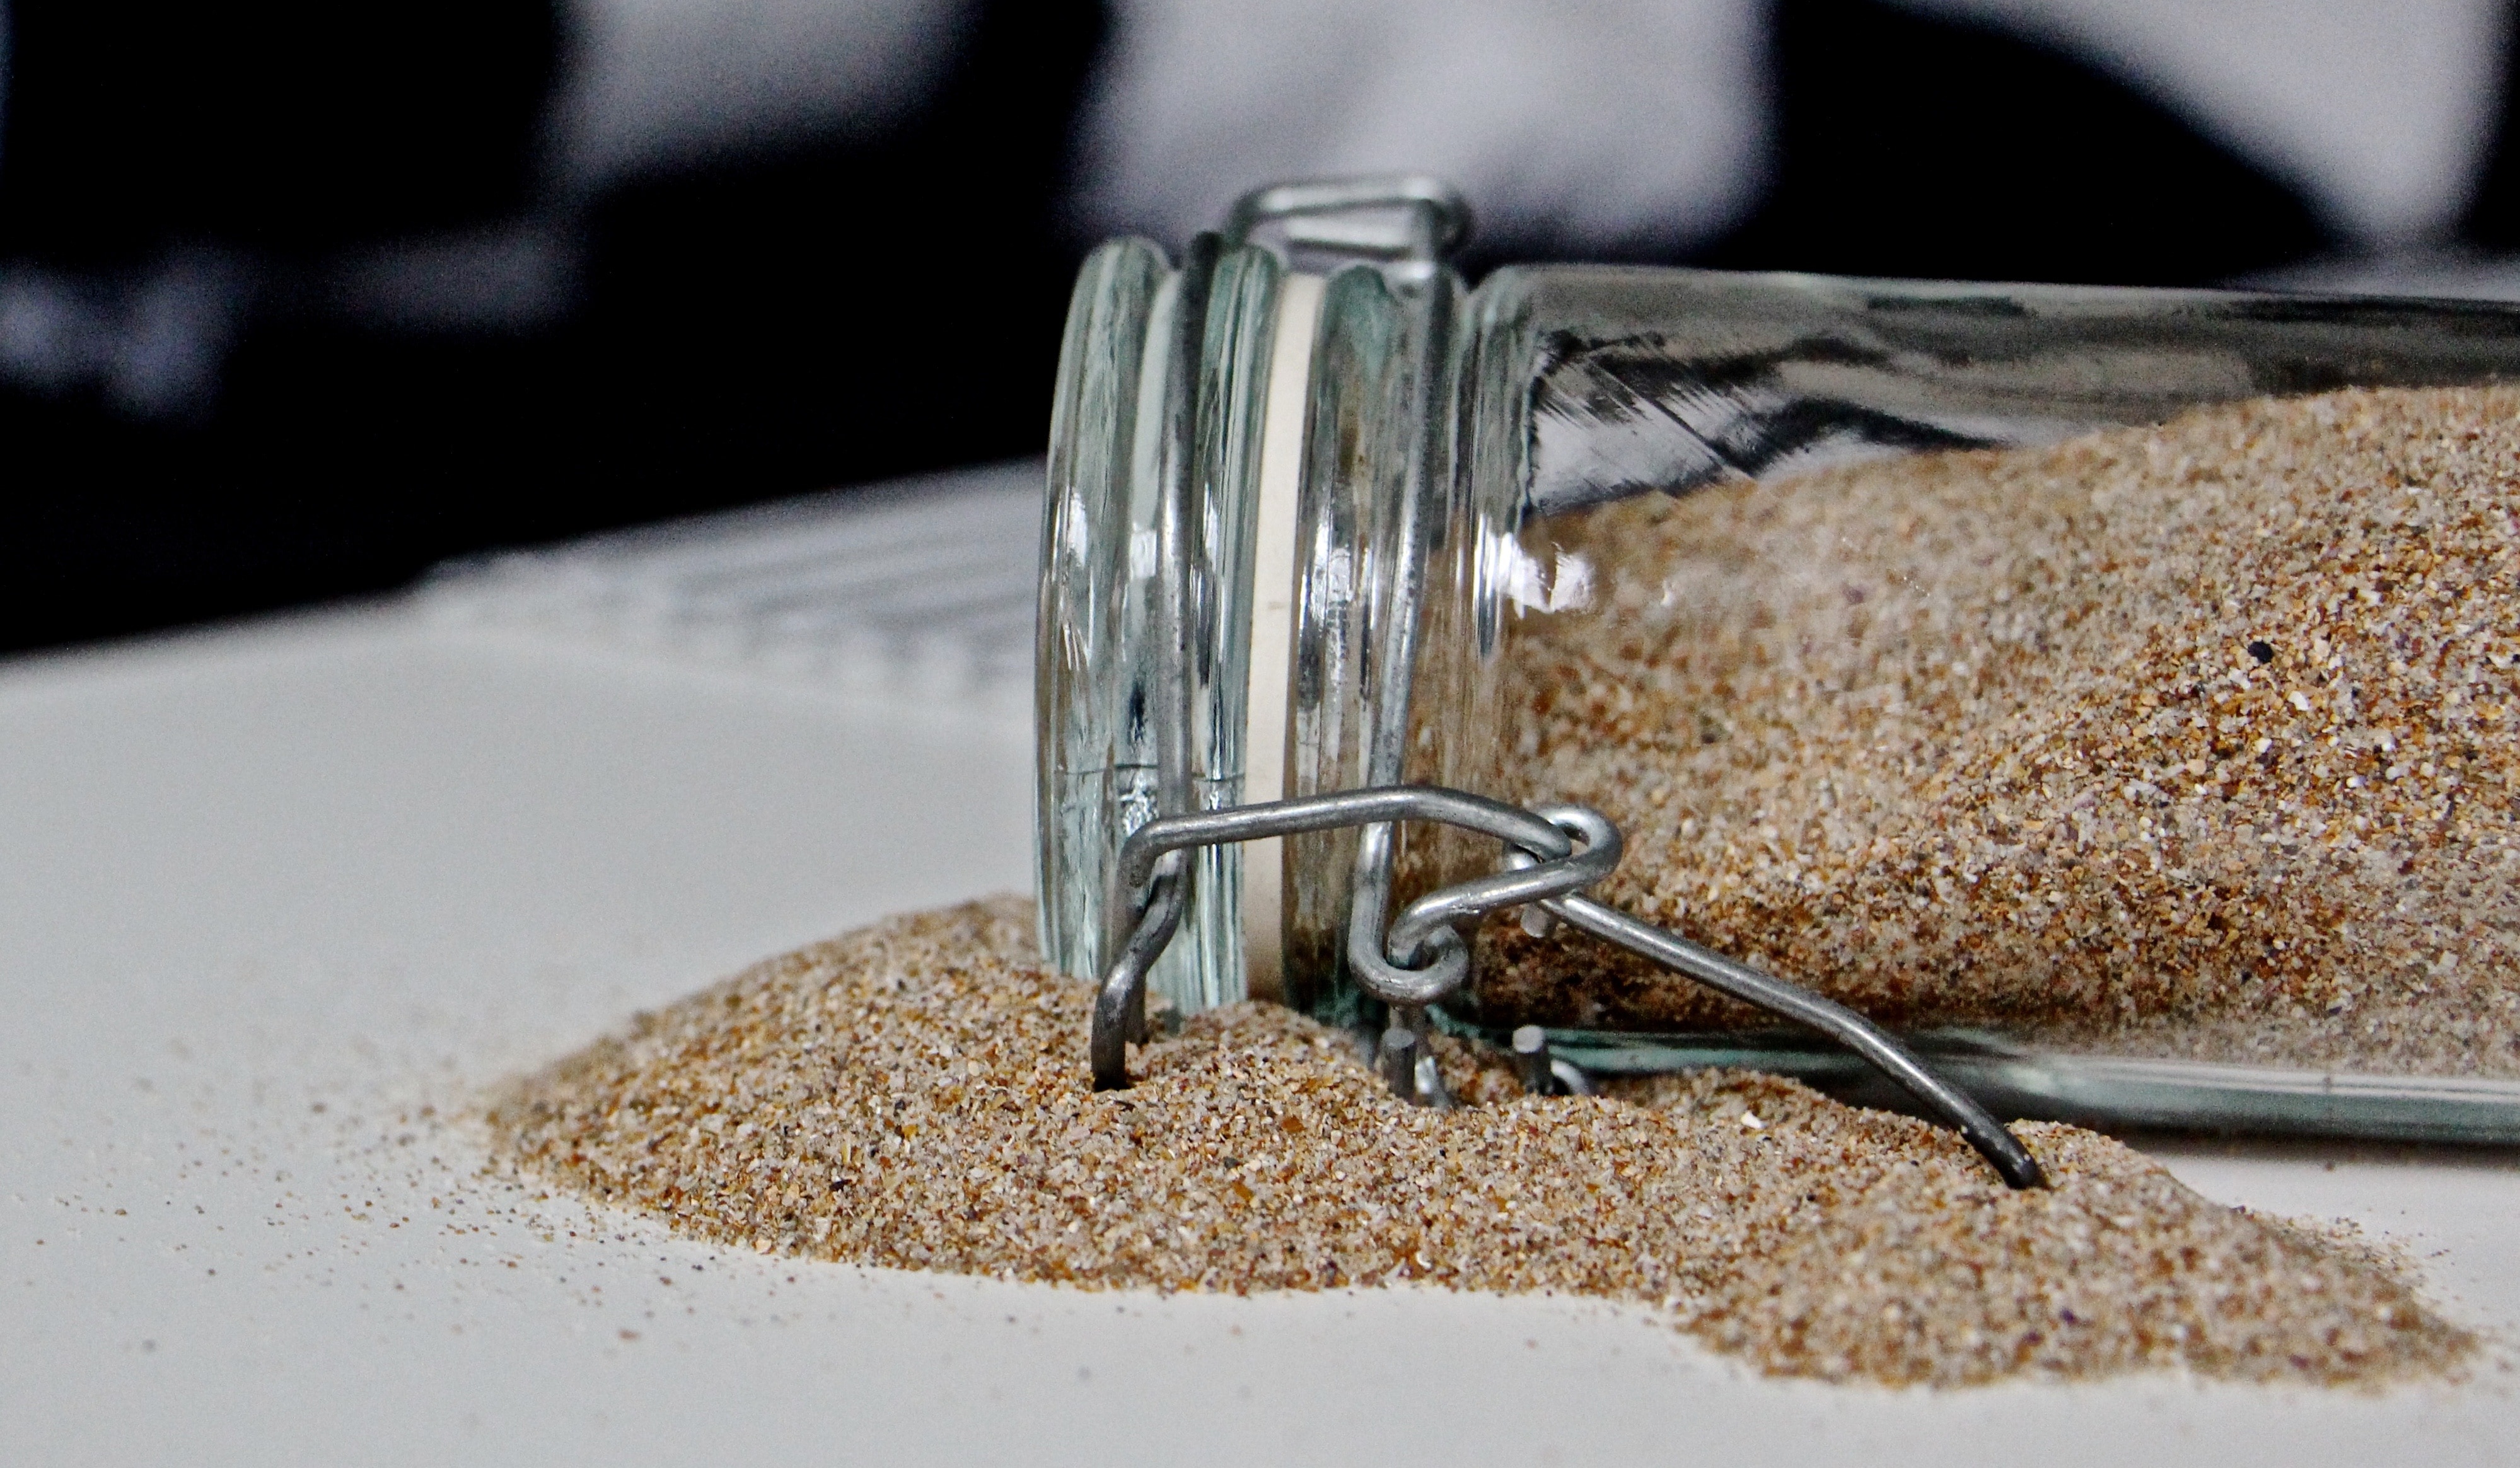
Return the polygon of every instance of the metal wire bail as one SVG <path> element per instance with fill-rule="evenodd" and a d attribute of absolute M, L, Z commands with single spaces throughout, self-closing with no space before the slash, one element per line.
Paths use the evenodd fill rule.
<path fill-rule="evenodd" d="M 1844 1005 L 1731 959 L 1584 895 L 1616 868 L 1623 846 L 1615 824 L 1588 806 L 1562 804 L 1524 809 L 1459 790 L 1423 785 L 1395 785 L 1155 818 L 1126 838 L 1116 867 L 1110 912 L 1131 913 L 1130 926 L 1096 993 L 1089 1049 L 1098 1090 L 1127 1087 L 1126 1045 L 1143 1034 L 1146 974 L 1173 936 L 1186 901 L 1188 876 L 1182 854 L 1191 848 L 1350 826 L 1385 826 L 1400 821 L 1433 822 L 1496 837 L 1506 848 L 1501 871 L 1435 890 L 1410 903 L 1388 926 L 1360 903 L 1350 922 L 1348 958 L 1360 985 L 1399 1012 L 1419 1011 L 1456 992 L 1468 975 L 1468 929 L 1492 912 L 1523 907 L 1653 960 L 1718 992 L 1826 1035 L 1871 1065 L 1972 1145 L 2015 1188 L 2043 1186 L 2045 1177 L 2037 1161 L 2007 1128 L 1896 1039 Z M 1414 1099 L 1441 1103 L 1441 1087 L 1426 1084 L 1432 1057 L 1386 1037 L 1380 1055 L 1393 1090 Z M 1418 1024 L 1394 1028 L 1422 1038 Z"/>

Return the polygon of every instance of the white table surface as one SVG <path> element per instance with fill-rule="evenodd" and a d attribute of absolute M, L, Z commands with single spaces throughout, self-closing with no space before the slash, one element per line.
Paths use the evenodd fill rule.
<path fill-rule="evenodd" d="M 1589 1303 L 1378 1291 L 1247 1300 L 1093 1293 L 760 1258 L 675 1239 L 657 1225 L 486 1178 L 482 1136 L 460 1116 L 485 1087 L 757 958 L 889 912 L 1027 884 L 1029 739 L 999 698 L 825 689 L 464 624 L 416 601 L 339 610 L 123 648 L 0 663 L 0 1462 L 1259 1462 L 2473 1463 L 2520 1461 L 2520 1375 L 2491 1359 L 2468 1385 L 2361 1394 L 2200 1384 L 2176 1376 L 1934 1394 L 1764 1381 L 1642 1314 Z M 2213 1197 L 2278 1212 L 2351 1219 L 2422 1254 L 2445 1308 L 2506 1338 L 2520 1322 L 2520 1164 L 2507 1154 L 2318 1145 L 2157 1143 L 2180 1175 Z"/>

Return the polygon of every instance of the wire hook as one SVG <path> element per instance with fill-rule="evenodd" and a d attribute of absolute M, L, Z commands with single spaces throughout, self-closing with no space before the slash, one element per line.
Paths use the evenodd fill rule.
<path fill-rule="evenodd" d="M 1177 929 L 1188 899 L 1188 848 L 1350 826 L 1384 826 L 1403 820 L 1440 823 L 1489 835 L 1506 844 L 1505 869 L 1431 892 L 1409 904 L 1383 932 L 1376 912 L 1352 910 L 1348 956 L 1361 987 L 1397 1008 L 1418 1008 L 1457 992 L 1468 973 L 1468 944 L 1462 931 L 1492 912 L 1517 907 L 1540 912 L 1759 1008 L 1819 1031 L 1855 1052 L 1961 1135 L 2016 1189 L 2046 1185 L 2039 1163 L 2007 1128 L 1896 1039 L 1844 1005 L 1724 956 L 1584 895 L 1616 867 L 1623 846 L 1616 825 L 1591 807 L 1561 803 L 1527 809 L 1439 786 L 1394 785 L 1156 818 L 1127 836 L 1115 865 L 1112 912 L 1133 914 L 1125 939 L 1097 989 L 1089 1049 L 1097 1090 L 1127 1088 L 1126 1044 L 1143 1033 L 1146 976 Z M 1405 1095 L 1424 1093 L 1414 1063 Z M 1396 1061 L 1391 1084 L 1402 1090 Z"/>

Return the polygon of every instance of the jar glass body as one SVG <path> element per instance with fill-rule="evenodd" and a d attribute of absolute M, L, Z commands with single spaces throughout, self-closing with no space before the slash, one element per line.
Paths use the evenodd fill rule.
<path fill-rule="evenodd" d="M 1351 269 L 1331 276 L 1308 324 L 1288 645 L 1283 794 L 1420 779 L 1524 802 L 1577 798 L 1602 807 L 1629 834 L 1629 861 L 1598 895 L 1895 1025 L 1965 1086 L 2025 1115 L 2421 1136 L 2520 1139 L 2520 1057 L 2494 1021 L 2458 1028 L 2495 986 L 2449 992 L 2445 962 L 2321 987 L 2285 954 L 2286 907 L 2342 869 L 2313 812 L 2257 815 L 2245 800 L 2256 740 L 2320 759 L 2330 734 L 2387 737 L 2329 717 L 2280 732 L 2206 729 L 2207 780 L 2134 771 L 2146 745 L 2187 751 L 2172 721 L 2225 720 L 2214 679 L 2331 688 L 2337 669 L 2310 667 L 2308 627 L 2260 664 L 2261 635 L 2233 641 L 2234 666 L 2191 669 L 2181 705 L 2127 714 L 2109 761 L 2011 771 L 2009 804 L 1966 806 L 1936 754 L 1956 706 L 1999 712 L 2069 639 L 2038 622 L 2117 575 L 2074 526 L 2072 564 L 1993 532 L 2002 487 L 1958 481 L 2015 472 L 1971 451 L 2039 448 L 2109 428 L 2160 424 L 2199 407 L 2349 389 L 2520 380 L 2520 319 L 2509 308 L 2080 288 L 1960 286 L 1598 267 L 1508 268 L 1467 293 L 1447 273 Z M 1536 1022 L 1560 1051 L 1598 1070 L 1743 1062 L 1832 1081 L 1861 1074 L 1852 1060 L 1580 936 L 1530 937 L 1508 918 L 1478 934 L 1471 979 L 1441 1017 L 1489 1036 Z M 1280 995 L 1332 1020 L 1365 1014 L 1340 956 L 1357 850 L 1354 833 L 1320 832 L 1266 855 L 1282 867 Z M 1208 879 L 1176 1004 L 1241 997 L 1247 882 L 1240 871 Z M 1392 862 L 1400 896 L 1495 865 L 1493 843 L 1411 829 Z M 1917 538 L 1976 537 L 2035 571 L 2014 601 L 1974 556 L 1910 555 Z M 1809 762 L 1864 729 L 1906 763 L 1832 770 Z M 2205 872 L 2181 858 L 2247 824 L 2272 839 Z M 1918 482 L 1848 467 L 1920 453 L 1958 456 Z M 2383 989 L 2398 996 L 2387 1025 L 2352 1009 Z M 2057 515 L 2055 466 L 2024 515 Z M 1075 900 L 1058 877 L 1045 842 L 1044 901 Z M 2105 809 L 2045 809 L 2090 795 L 2106 772 Z M 1947 587 L 1914 582 L 1918 566 L 1962 569 Z M 2320 991 L 2356 997 L 2336 1013 L 2304 1006 Z M 1217 769 L 1200 798 L 1232 800 Z"/>

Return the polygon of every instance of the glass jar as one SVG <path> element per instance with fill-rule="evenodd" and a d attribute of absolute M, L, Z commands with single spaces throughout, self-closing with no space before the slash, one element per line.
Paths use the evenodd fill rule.
<path fill-rule="evenodd" d="M 2408 1137 L 2520 1140 L 2520 1046 L 2492 975 L 2453 981 L 2454 952 L 2370 984 L 2330 983 L 2287 956 L 2280 908 L 2336 880 L 2338 849 L 2239 802 L 2255 771 L 2340 748 L 2220 727 L 2287 679 L 2296 700 L 2344 678 L 2312 626 L 2269 628 L 2119 725 L 2197 757 L 2072 809 L 2092 771 L 2015 770 L 2003 803 L 1959 801 L 1928 728 L 1903 769 L 1813 766 L 1811 747 L 1872 758 L 1848 735 L 1935 698 L 1973 707 L 2042 670 L 2052 627 L 2019 625 L 1963 540 L 2005 526 L 1985 501 L 2005 461 L 1958 457 L 1904 479 L 1877 467 L 1899 456 L 2042 447 L 2220 405 L 2334 391 L 2520 381 L 2520 309 L 2497 305 L 2071 287 L 1964 285 L 1598 266 L 1506 267 L 1469 291 L 1442 260 L 1467 228 L 1460 200 L 1422 179 L 1264 189 L 1175 265 L 1143 241 L 1106 244 L 1084 266 L 1072 302 L 1054 417 L 1039 635 L 1039 884 L 1044 954 L 1071 974 L 1100 975 L 1126 930 L 1112 884 L 1120 840 L 1154 815 L 1412 782 L 1529 802 L 1590 800 L 1629 831 L 1627 862 L 1599 893 L 1894 1026 L 1946 1076 L 2006 1115 Z M 1350 1026 L 1375 1020 L 1343 940 L 1359 892 L 1399 901 L 1496 867 L 1495 842 L 1415 825 L 1321 830 L 1194 853 L 1181 928 L 1149 979 L 1177 1012 L 1266 997 Z M 1602 1072 L 1742 1063 L 1861 1090 L 1854 1058 L 1589 939 L 1495 917 L 1475 933 L 1469 981 L 1437 1008 L 1438 1023 L 1494 1040 L 1537 1023 L 1559 1053 Z M 2024 493 L 2022 513 L 2066 529 L 1986 544 L 2050 612 L 2133 571 L 2060 500 Z M 2152 484 L 2129 457 L 2167 450 L 2118 438 L 2088 468 Z M 1798 625 L 1870 647 L 1859 658 L 1777 643 Z M 2397 769 L 2362 730 L 2332 763 Z M 2199 877 L 2181 852 L 2238 850 Z M 1970 620 L 1946 664 L 1938 617 Z M 2302 999 L 2333 991 L 2348 1008 L 2311 1014 Z M 2039 483 L 2081 492 L 2062 460 Z M 2269 822 L 2234 847 L 2241 811 Z"/>

